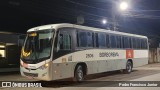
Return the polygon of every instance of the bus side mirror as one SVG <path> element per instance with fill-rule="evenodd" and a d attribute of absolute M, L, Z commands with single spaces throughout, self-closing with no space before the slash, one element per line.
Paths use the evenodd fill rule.
<path fill-rule="evenodd" d="M 18 46 L 21 46 L 19 47 L 23 46 L 25 39 L 26 35 L 20 35 L 18 39 Z"/>
<path fill-rule="evenodd" d="M 22 40 L 18 40 L 18 46 L 23 46 L 24 41 Z"/>

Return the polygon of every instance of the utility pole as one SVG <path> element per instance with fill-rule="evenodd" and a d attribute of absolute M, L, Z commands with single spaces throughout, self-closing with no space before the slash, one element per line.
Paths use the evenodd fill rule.
<path fill-rule="evenodd" d="M 128 8 L 128 1 L 124 0 L 120 0 L 122 1 L 118 2 L 118 4 L 116 2 L 116 6 L 114 3 L 112 6 L 112 12 L 113 26 L 113 31 L 116 31 L 117 29 L 118 21 L 117 20 L 120 13 L 118 10 L 117 4 L 119 7 L 119 10 L 122 12 L 126 11 Z"/>
<path fill-rule="evenodd" d="M 115 2 L 112 6 L 112 26 L 113 24 L 112 28 L 113 26 L 113 31 L 116 31 L 117 29 L 117 19 L 116 21 L 117 15 L 117 7 L 116 6 L 118 5 L 115 5 Z"/>

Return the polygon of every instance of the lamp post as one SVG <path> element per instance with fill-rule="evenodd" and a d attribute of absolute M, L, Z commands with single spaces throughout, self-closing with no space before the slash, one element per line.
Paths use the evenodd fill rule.
<path fill-rule="evenodd" d="M 123 12 L 127 10 L 128 8 L 128 0 L 121 0 L 119 4 L 118 3 L 119 7 L 118 8 L 120 12 Z M 117 29 L 117 23 L 118 25 L 117 19 L 117 15 L 120 13 L 116 13 L 119 11 L 114 8 L 113 9 L 113 30 L 116 31 Z"/>

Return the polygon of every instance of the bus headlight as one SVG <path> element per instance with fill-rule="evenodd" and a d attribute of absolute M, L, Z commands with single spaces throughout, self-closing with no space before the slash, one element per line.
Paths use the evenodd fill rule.
<path fill-rule="evenodd" d="M 47 68 L 48 66 L 49 68 L 49 63 L 47 63 L 39 67 L 40 70 L 41 68 L 42 70 Z"/>
<path fill-rule="evenodd" d="M 45 65 L 46 69 L 49 65 L 47 62 Z"/>
<path fill-rule="evenodd" d="M 23 68 L 23 62 L 24 61 L 20 60 L 20 64 Z"/>

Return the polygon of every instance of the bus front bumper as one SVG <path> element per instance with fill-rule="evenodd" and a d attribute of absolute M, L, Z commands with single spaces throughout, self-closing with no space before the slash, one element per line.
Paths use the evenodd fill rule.
<path fill-rule="evenodd" d="M 47 68 L 43 70 L 39 69 L 40 68 L 36 69 L 31 69 L 20 66 L 20 69 L 21 75 L 30 79 L 35 79 L 39 80 L 50 81 L 51 80 L 50 76 L 48 72 L 48 68 Z"/>

